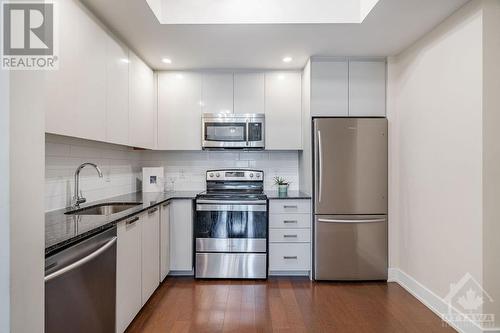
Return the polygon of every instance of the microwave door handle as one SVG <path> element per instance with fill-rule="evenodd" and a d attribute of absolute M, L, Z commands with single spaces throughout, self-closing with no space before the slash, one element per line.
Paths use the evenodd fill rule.
<path fill-rule="evenodd" d="M 248 148 L 249 144 L 249 120 L 247 117 L 246 122 L 246 145 Z"/>

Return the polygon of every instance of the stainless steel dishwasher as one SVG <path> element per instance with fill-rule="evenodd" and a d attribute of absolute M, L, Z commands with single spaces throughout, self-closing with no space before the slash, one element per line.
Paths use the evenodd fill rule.
<path fill-rule="evenodd" d="M 116 227 L 113 227 L 49 257 L 45 260 L 45 333 L 71 332 L 76 333 L 109 333 L 115 331 L 116 283 Z"/>

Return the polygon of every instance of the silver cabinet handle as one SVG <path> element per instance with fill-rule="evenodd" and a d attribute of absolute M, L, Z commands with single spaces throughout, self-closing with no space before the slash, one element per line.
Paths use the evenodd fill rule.
<path fill-rule="evenodd" d="M 155 208 L 148 210 L 148 214 L 152 214 L 156 212 L 158 209 L 156 206 Z"/>
<path fill-rule="evenodd" d="M 283 235 L 284 238 L 296 238 L 299 236 L 296 234 L 292 235 Z"/>
<path fill-rule="evenodd" d="M 284 205 L 283 208 L 285 209 L 289 209 L 293 208 L 297 209 L 299 207 L 296 205 Z"/>
<path fill-rule="evenodd" d="M 298 259 L 298 257 L 296 256 L 285 256 L 282 258 L 288 260 L 291 259 Z"/>
<path fill-rule="evenodd" d="M 168 203 L 164 203 L 162 206 L 162 207 L 166 207 L 170 205 L 170 202 L 166 202 Z"/>
<path fill-rule="evenodd" d="M 298 223 L 298 221 L 296 220 L 284 220 L 283 223 L 288 224 L 294 223 Z"/>
<path fill-rule="evenodd" d="M 373 223 L 384 222 L 387 220 L 383 218 L 373 219 L 361 219 L 357 220 L 351 219 L 353 220 L 347 219 L 328 219 L 320 218 L 319 217 L 318 222 L 329 223 Z"/>
<path fill-rule="evenodd" d="M 113 237 L 113 238 L 101 247 L 95 251 L 83 258 L 59 270 L 48 275 L 44 279 L 44 281 L 47 282 L 63 274 L 79 267 L 90 261 L 95 258 L 101 254 L 113 245 L 116 241 L 117 237 Z"/>
<path fill-rule="evenodd" d="M 135 217 L 131 219 L 126 222 L 126 225 L 130 225 L 135 223 L 135 222 L 139 220 L 139 217 Z"/>

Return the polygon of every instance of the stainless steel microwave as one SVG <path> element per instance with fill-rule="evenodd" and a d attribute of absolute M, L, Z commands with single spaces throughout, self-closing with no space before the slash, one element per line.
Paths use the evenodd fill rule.
<path fill-rule="evenodd" d="M 265 118 L 264 114 L 242 114 L 222 113 L 218 114 L 212 113 L 204 113 L 202 116 L 202 149 L 265 149 Z"/>

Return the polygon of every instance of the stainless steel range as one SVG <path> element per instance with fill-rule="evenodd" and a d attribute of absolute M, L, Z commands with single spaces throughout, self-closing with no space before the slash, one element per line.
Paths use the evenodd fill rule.
<path fill-rule="evenodd" d="M 263 171 L 253 170 L 209 170 L 206 174 L 207 191 L 200 194 L 196 197 L 196 215 L 194 227 L 195 247 L 195 278 L 202 278 L 267 279 L 268 200 L 263 193 Z"/>

